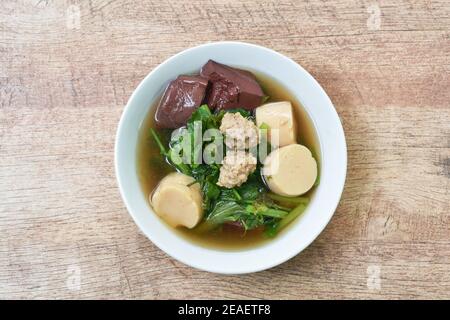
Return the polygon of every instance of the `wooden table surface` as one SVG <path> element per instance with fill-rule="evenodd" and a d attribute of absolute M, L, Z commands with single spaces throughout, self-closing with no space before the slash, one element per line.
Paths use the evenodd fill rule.
<path fill-rule="evenodd" d="M 130 0 L 1 0 L 0 8 L 0 298 L 226 298 L 290 298 L 450 298 L 450 4 L 445 0 L 364 1 L 324 0 L 290 1 L 245 0 L 134 1 Z M 348 144 L 348 177 L 340 205 L 328 226 L 313 244 L 290 261 L 268 271 L 242 276 L 224 276 L 197 271 L 170 258 L 141 234 L 124 207 L 116 184 L 113 162 L 114 139 L 118 121 L 129 96 L 146 74 L 165 59 L 185 48 L 217 40 L 240 40 L 270 47 L 294 59 L 311 73 L 329 94 L 342 120 Z"/>

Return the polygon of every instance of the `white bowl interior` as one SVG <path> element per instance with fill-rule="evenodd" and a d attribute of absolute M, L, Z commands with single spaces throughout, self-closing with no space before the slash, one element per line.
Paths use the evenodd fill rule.
<path fill-rule="evenodd" d="M 152 71 L 140 84 L 131 97 L 122 115 L 117 133 L 115 155 L 116 173 L 121 194 L 130 214 L 143 233 L 157 246 L 175 259 L 193 267 L 212 272 L 231 274 L 254 272 L 266 269 L 282 263 L 299 253 L 313 241 L 325 227 L 331 218 L 338 204 L 345 182 L 347 159 L 345 137 L 339 118 L 328 96 L 312 76 L 292 60 L 272 50 L 251 44 L 236 42 L 218 42 L 199 46 L 184 51 L 168 59 Z M 226 251 L 204 248 L 188 241 L 173 231 L 153 213 L 147 202 L 147 197 L 142 193 L 136 169 L 137 144 L 140 127 L 154 102 L 159 96 L 167 83 L 179 75 L 197 72 L 209 58 L 222 63 L 257 71 L 268 75 L 289 90 L 302 105 L 313 123 L 319 141 L 321 152 L 321 162 L 320 183 L 311 202 L 300 219 L 295 220 L 290 228 L 271 241 L 261 246 L 240 251 Z"/>

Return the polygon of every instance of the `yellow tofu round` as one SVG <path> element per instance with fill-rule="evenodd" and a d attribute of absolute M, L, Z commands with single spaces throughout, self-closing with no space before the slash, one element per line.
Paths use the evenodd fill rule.
<path fill-rule="evenodd" d="M 188 186 L 190 184 L 195 181 L 192 177 L 177 172 L 170 174 L 163 178 L 155 190 L 150 197 L 150 202 L 156 214 L 173 227 L 182 226 L 189 228 L 195 227 L 201 220 L 203 216 L 202 197 L 200 187 L 198 183 Z"/>
<path fill-rule="evenodd" d="M 270 140 L 272 145 L 281 147 L 296 143 L 296 126 L 292 104 L 288 101 L 284 101 L 280 102 L 276 102 L 265 104 L 257 108 L 255 112 L 257 126 L 260 127 L 263 123 L 267 124 L 270 128 L 268 132 Z"/>
<path fill-rule="evenodd" d="M 275 193 L 284 196 L 298 196 L 303 194 L 310 190 L 316 181 L 317 175 L 317 164 L 309 149 L 304 146 L 297 144 L 292 144 L 275 150 L 271 152 L 264 162 L 263 173 L 266 182 L 269 188 Z"/>

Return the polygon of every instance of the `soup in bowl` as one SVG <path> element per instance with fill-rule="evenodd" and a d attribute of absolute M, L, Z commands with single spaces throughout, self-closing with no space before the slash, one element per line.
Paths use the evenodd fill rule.
<path fill-rule="evenodd" d="M 346 164 L 345 140 L 341 124 L 331 101 L 315 80 L 303 69 L 291 60 L 271 50 L 254 45 L 232 42 L 220 42 L 201 46 L 186 50 L 162 63 L 145 78 L 130 98 L 119 125 L 116 143 L 116 170 L 121 193 L 129 212 L 142 231 L 158 246 L 174 258 L 199 269 L 222 273 L 242 273 L 258 271 L 274 266 L 292 257 L 312 242 L 329 221 L 339 201 L 345 180 Z"/>

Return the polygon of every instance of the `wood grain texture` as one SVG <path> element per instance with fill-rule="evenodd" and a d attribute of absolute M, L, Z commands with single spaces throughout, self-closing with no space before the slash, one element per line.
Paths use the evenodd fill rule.
<path fill-rule="evenodd" d="M 0 298 L 227 298 L 292 298 L 450 298 L 450 6 L 447 0 L 364 1 L 322 0 L 294 1 L 219 0 L 147 1 L 115 0 L 1 0 L 0 9 Z M 120 115 L 129 96 L 143 77 L 163 60 L 185 48 L 216 40 L 242 40 L 270 47 L 292 58 L 303 66 L 322 84 L 337 108 L 346 132 L 349 160 L 347 181 L 342 200 L 330 224 L 315 242 L 297 257 L 271 270 L 245 276 L 222 276 L 194 270 L 168 257 L 141 234 L 127 213 L 119 195 L 113 169 L 113 153 L 115 132 Z M 380 28 L 372 30 L 370 7 L 378 3 L 381 13 Z M 73 28 L 67 14 L 76 8 L 80 13 L 80 28 Z M 369 284 L 373 267 L 380 272 L 381 286 L 377 289 Z M 78 288 L 69 282 L 73 273 L 79 272 L 81 281 Z"/>

